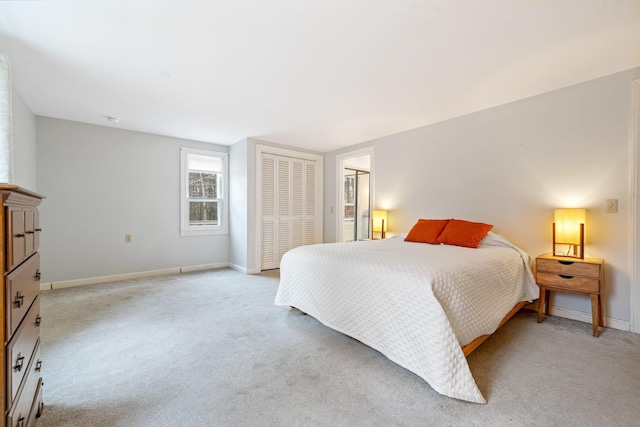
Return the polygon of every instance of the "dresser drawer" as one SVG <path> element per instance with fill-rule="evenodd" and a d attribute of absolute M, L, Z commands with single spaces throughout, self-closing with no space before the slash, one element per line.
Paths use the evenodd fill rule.
<path fill-rule="evenodd" d="M 26 427 L 33 426 L 37 414 L 40 409 L 38 400 L 40 399 L 39 393 L 39 389 L 41 390 L 40 364 L 39 353 L 40 355 L 39 343 L 34 357 L 29 365 L 23 384 L 7 416 L 7 427 Z"/>
<path fill-rule="evenodd" d="M 565 261 L 544 259 L 537 259 L 537 271 L 573 276 L 583 276 L 598 279 L 600 278 L 600 265 L 582 262 Z"/>
<path fill-rule="evenodd" d="M 593 278 L 580 276 L 562 275 L 538 271 L 536 277 L 536 282 L 541 286 L 549 286 L 555 288 L 560 288 L 570 292 L 595 293 L 600 293 L 600 282 L 598 278 Z"/>
<path fill-rule="evenodd" d="M 14 400 L 23 379 L 27 371 L 27 367 L 32 359 L 32 356 L 39 338 L 40 310 L 40 303 L 39 298 L 36 298 L 23 321 L 7 346 L 6 356 L 7 382 L 7 408 L 10 402 Z"/>
<path fill-rule="evenodd" d="M 40 236 L 39 215 L 38 210 L 30 207 L 23 207 L 11 206 L 7 208 L 7 222 L 6 231 L 7 235 L 6 242 L 6 270 L 10 271 L 38 250 Z"/>
<path fill-rule="evenodd" d="M 25 228 L 25 221 L 23 209 L 19 207 L 8 207 L 6 216 L 7 220 L 6 234 L 6 270 L 9 271 L 19 265 L 25 258 L 26 253 Z"/>
<path fill-rule="evenodd" d="M 35 418 L 39 418 L 43 413 L 44 409 L 43 390 L 43 386 L 44 384 L 40 376 L 37 389 L 35 397 L 31 411 L 31 415 L 29 419 L 30 424 L 35 422 Z"/>
<path fill-rule="evenodd" d="M 39 278 L 40 254 L 36 252 L 29 260 L 24 263 L 5 278 L 5 294 L 6 320 L 5 341 L 9 339 L 21 322 L 39 292 Z"/>

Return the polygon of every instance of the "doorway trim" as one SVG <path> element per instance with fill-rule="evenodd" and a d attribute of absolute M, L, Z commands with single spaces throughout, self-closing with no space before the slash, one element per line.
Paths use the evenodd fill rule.
<path fill-rule="evenodd" d="M 351 158 L 360 157 L 365 155 L 369 155 L 370 161 L 369 167 L 370 177 L 370 204 L 369 208 L 371 213 L 371 211 L 375 202 L 375 198 L 374 147 L 371 146 L 343 153 L 336 155 L 336 208 L 334 214 L 336 231 L 335 236 L 335 242 L 341 242 L 343 237 L 342 234 L 341 212 L 343 197 L 343 185 L 345 177 L 344 170 L 345 161 Z"/>
<path fill-rule="evenodd" d="M 631 146 L 632 152 L 631 158 L 633 163 L 632 170 L 631 188 L 632 230 L 631 254 L 630 313 L 630 328 L 632 332 L 640 333 L 640 80 L 633 81 L 633 95 L 631 136 L 632 140 Z"/>

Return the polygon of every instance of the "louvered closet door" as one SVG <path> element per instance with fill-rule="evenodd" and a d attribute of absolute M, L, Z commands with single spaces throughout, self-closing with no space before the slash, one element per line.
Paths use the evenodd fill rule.
<path fill-rule="evenodd" d="M 291 172 L 291 159 L 286 157 L 277 157 L 277 178 L 277 246 L 277 260 L 278 266 L 285 252 L 291 248 Z"/>
<path fill-rule="evenodd" d="M 276 171 L 276 156 L 268 154 L 263 154 L 262 159 L 262 183 L 261 187 L 262 201 L 261 211 L 262 215 L 261 247 L 262 259 L 262 269 L 270 269 L 277 268 L 279 263 L 277 255 L 276 240 L 276 187 L 275 183 Z"/>
<path fill-rule="evenodd" d="M 307 245 L 318 243 L 320 242 L 320 237 L 317 232 L 316 215 L 316 192 L 317 164 L 315 161 L 305 160 L 304 201 L 304 244 Z"/>
<path fill-rule="evenodd" d="M 261 269 L 267 269 L 278 268 L 283 255 L 289 250 L 302 245 L 319 243 L 316 220 L 316 195 L 317 167 L 315 161 L 273 155 L 263 153 L 262 162 L 262 260 Z"/>
<path fill-rule="evenodd" d="M 305 187 L 304 160 L 296 159 L 291 159 L 291 206 L 290 229 L 290 243 L 289 248 L 294 248 L 305 244 L 304 235 L 304 217 L 305 209 L 304 205 Z"/>

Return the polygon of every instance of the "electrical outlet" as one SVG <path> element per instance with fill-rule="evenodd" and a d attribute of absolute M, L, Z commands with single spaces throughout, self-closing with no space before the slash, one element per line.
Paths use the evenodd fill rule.
<path fill-rule="evenodd" d="M 125 234 L 125 243 L 131 243 L 132 241 L 132 235 L 130 234 Z"/>
<path fill-rule="evenodd" d="M 616 199 L 607 199 L 605 202 L 605 212 L 608 213 L 617 213 L 618 211 L 618 200 Z"/>

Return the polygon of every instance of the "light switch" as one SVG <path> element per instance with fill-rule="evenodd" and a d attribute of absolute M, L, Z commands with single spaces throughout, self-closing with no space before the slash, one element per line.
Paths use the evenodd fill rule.
<path fill-rule="evenodd" d="M 617 213 L 618 211 L 618 200 L 616 199 L 606 199 L 605 204 L 605 212 L 608 213 Z"/>

